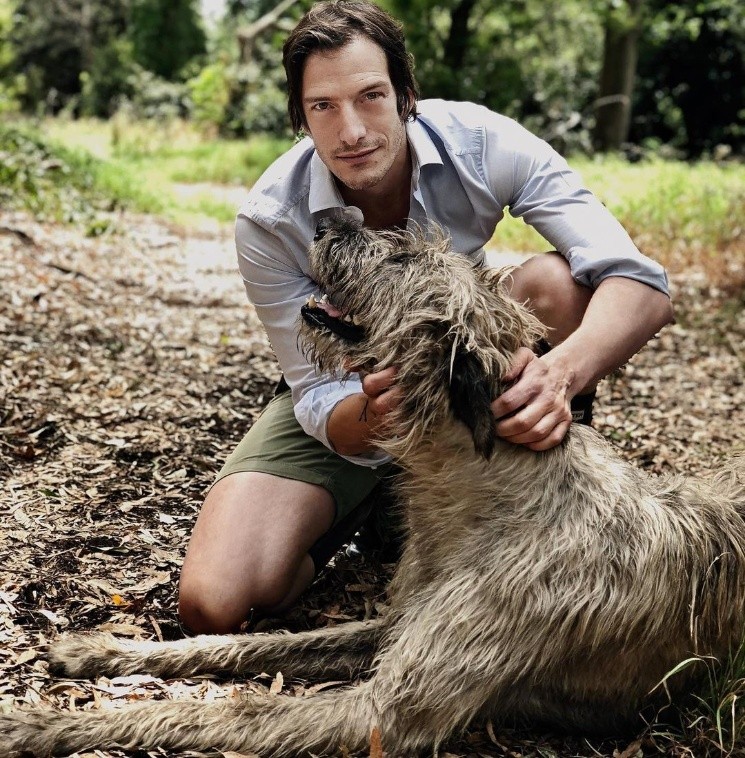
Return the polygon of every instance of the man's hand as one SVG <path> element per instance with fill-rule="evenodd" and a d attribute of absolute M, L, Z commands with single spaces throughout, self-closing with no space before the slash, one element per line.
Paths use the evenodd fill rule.
<path fill-rule="evenodd" d="M 395 384 L 397 370 L 394 366 L 383 370 L 368 374 L 361 374 L 363 392 L 367 397 L 366 412 L 378 418 L 383 417 L 399 405 L 402 399 L 400 389 Z"/>
<path fill-rule="evenodd" d="M 521 444 L 535 451 L 547 450 L 559 444 L 569 429 L 572 421 L 569 392 L 574 380 L 574 374 L 564 363 L 551 361 L 550 356 L 538 357 L 529 349 L 521 348 L 515 355 L 512 367 L 504 378 L 506 382 L 514 381 L 513 385 L 499 396 L 490 406 L 497 421 L 497 432 L 503 439 L 516 444 Z"/>

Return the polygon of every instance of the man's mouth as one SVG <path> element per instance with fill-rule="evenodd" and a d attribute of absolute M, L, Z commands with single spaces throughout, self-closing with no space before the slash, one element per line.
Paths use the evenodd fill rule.
<path fill-rule="evenodd" d="M 315 328 L 323 329 L 332 333 L 349 342 L 360 342 L 364 336 L 364 330 L 354 314 L 345 314 L 331 303 L 330 303 L 326 294 L 318 300 L 312 294 L 308 300 L 301 308 L 301 315 L 305 322 Z"/>
<path fill-rule="evenodd" d="M 349 163 L 362 162 L 372 155 L 378 148 L 378 145 L 352 153 L 347 153 L 337 154 L 336 158 Z"/>

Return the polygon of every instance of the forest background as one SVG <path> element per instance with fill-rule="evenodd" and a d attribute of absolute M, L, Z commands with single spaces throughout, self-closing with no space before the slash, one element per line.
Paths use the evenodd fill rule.
<path fill-rule="evenodd" d="M 310 3 L 305 0 L 175 0 L 0 0 L 0 205 L 28 209 L 38 217 L 77 220 L 93 235 L 110 230 L 114 222 L 105 210 L 123 208 L 158 213 L 188 224 L 205 217 L 229 223 L 241 195 L 224 191 L 226 186 L 245 190 L 293 140 L 286 115 L 281 47 L 285 35 Z M 666 263 L 690 262 L 704 246 L 708 257 L 742 243 L 745 127 L 745 11 L 739 0 L 501 0 L 381 0 L 381 4 L 401 19 L 416 63 L 423 97 L 474 100 L 518 120 L 563 152 L 647 252 L 664 256 Z M 511 224 L 509 218 L 499 229 L 500 249 L 545 250 L 547 243 L 522 223 Z"/>

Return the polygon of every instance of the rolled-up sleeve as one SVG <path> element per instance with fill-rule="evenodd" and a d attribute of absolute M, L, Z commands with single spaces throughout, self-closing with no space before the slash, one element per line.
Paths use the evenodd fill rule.
<path fill-rule="evenodd" d="M 568 259 L 573 277 L 580 283 L 595 289 L 607 277 L 620 276 L 637 280 L 669 295 L 667 278 L 663 267 L 640 252 L 622 226 L 596 197 L 583 186 L 578 174 L 569 167 L 566 161 L 545 142 L 514 122 L 510 122 L 510 129 L 501 130 L 496 139 L 490 139 L 487 128 L 485 167 L 496 187 L 498 172 L 512 172 L 510 193 L 499 200 L 510 207 L 510 215 L 523 218 Z M 501 187 L 503 193 L 505 184 L 502 180 Z"/>
<path fill-rule="evenodd" d="M 356 374 L 342 381 L 333 375 L 319 373 L 304 355 L 298 337 L 299 316 L 301 307 L 309 295 L 316 292 L 315 284 L 302 270 L 283 240 L 240 212 L 236 221 L 235 235 L 238 264 L 248 297 L 263 325 L 292 393 L 295 415 L 303 430 L 333 450 L 327 434 L 328 420 L 336 404 L 348 396 L 362 391 L 361 381 Z M 342 456 L 353 463 L 373 467 L 389 460 L 388 456 L 381 451 L 363 456 Z"/>

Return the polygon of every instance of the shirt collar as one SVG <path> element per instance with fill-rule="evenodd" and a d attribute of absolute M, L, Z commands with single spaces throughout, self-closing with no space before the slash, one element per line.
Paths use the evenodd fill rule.
<path fill-rule="evenodd" d="M 335 208 L 344 208 L 345 205 L 332 174 L 314 149 L 310 162 L 309 212 L 313 214 Z M 425 127 L 417 119 L 406 124 L 407 137 L 412 153 L 412 191 L 417 190 L 422 167 L 431 164 L 443 164 L 442 158 Z"/>
<path fill-rule="evenodd" d="M 326 210 L 345 206 L 333 176 L 329 170 L 319 157 L 318 152 L 314 150 L 311 159 L 310 167 L 309 210 L 312 214 Z"/>
<path fill-rule="evenodd" d="M 430 135 L 419 119 L 407 123 L 407 137 L 412 153 L 412 192 L 418 189 L 422 166 L 436 164 L 442 165 L 443 162 L 439 152 Z"/>

